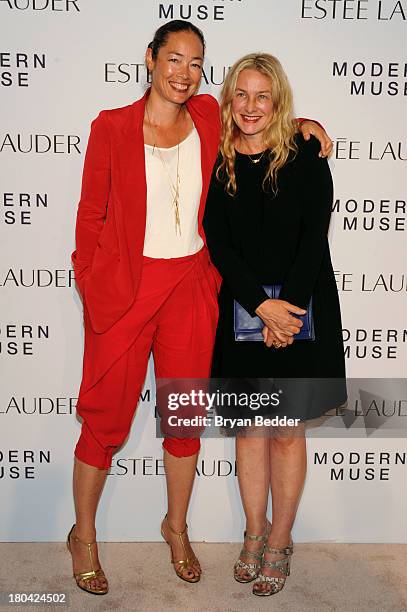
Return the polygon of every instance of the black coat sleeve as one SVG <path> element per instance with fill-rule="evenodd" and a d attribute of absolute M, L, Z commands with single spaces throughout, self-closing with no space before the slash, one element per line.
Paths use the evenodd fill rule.
<path fill-rule="evenodd" d="M 233 244 L 229 221 L 227 215 L 227 207 L 231 198 L 225 191 L 224 186 L 216 177 L 216 165 L 209 188 L 204 217 L 203 224 L 211 259 L 221 275 L 224 281 L 229 287 L 235 299 L 254 317 L 257 306 L 269 298 L 256 278 Z"/>
<path fill-rule="evenodd" d="M 331 213 L 333 197 L 333 183 L 327 159 L 318 157 L 319 147 L 318 141 L 312 137 L 310 141 L 301 143 L 301 149 L 298 154 L 299 174 L 300 179 L 296 191 L 301 203 L 301 221 L 300 236 L 294 260 L 284 281 L 279 297 L 299 307 L 307 308 L 315 286 L 324 256 L 328 248 L 328 240 L 327 236 Z"/>

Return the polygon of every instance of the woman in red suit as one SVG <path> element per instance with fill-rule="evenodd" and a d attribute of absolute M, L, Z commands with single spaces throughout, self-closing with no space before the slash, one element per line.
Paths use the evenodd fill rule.
<path fill-rule="evenodd" d="M 201 31 L 189 22 L 176 20 L 159 27 L 146 53 L 146 64 L 152 76 L 152 86 L 141 99 L 126 107 L 101 112 L 92 124 L 85 160 L 76 229 L 76 250 L 72 256 L 77 284 L 84 303 L 85 346 L 82 381 L 76 410 L 82 419 L 82 431 L 75 450 L 74 483 L 76 522 L 68 536 L 68 547 L 72 553 L 74 577 L 79 587 L 94 594 L 107 594 L 108 584 L 98 559 L 95 520 L 98 502 L 114 452 L 122 445 L 128 435 L 146 373 L 149 356 L 153 352 L 156 377 L 164 378 L 208 378 L 218 314 L 217 303 L 218 275 L 209 258 L 201 222 L 212 169 L 217 155 L 220 133 L 218 103 L 209 95 L 195 96 L 201 80 L 204 51 L 204 39 Z M 168 510 L 161 527 L 162 535 L 171 548 L 171 556 L 177 576 L 188 582 L 199 582 L 201 569 L 188 540 L 186 516 L 194 479 L 200 439 L 165 437 L 163 445 L 168 501 Z M 315 124 L 301 126 L 303 132 L 311 131 L 320 138 L 326 153 L 330 142 L 324 131 Z"/>

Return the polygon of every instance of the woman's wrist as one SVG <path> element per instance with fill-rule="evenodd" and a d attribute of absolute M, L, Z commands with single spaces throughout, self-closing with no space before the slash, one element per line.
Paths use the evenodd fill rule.
<path fill-rule="evenodd" d="M 268 301 L 266 300 L 265 300 L 255 309 L 255 314 L 260 317 L 263 309 L 264 304 Z"/>
<path fill-rule="evenodd" d="M 256 308 L 255 313 L 256 314 L 262 319 L 267 316 L 269 308 L 274 300 L 273 300 L 269 298 L 265 300 Z"/>

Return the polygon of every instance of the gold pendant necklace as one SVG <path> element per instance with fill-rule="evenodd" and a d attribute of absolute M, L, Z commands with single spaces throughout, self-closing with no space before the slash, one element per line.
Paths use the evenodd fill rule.
<path fill-rule="evenodd" d="M 264 155 L 266 151 L 263 151 L 259 158 L 255 158 L 257 159 L 252 159 L 252 158 L 248 153 L 248 156 L 250 160 L 253 164 L 256 164 L 260 162 Z"/>
<path fill-rule="evenodd" d="M 267 149 L 263 150 L 259 157 L 258 157 L 254 159 L 252 157 L 249 153 L 244 153 L 249 159 L 253 164 L 257 164 L 260 162 L 267 151 Z M 245 144 L 245 140 L 244 142 L 240 135 L 238 140 L 239 144 L 239 150 L 244 151 L 246 147 Z M 260 154 L 256 154 L 254 155 L 258 155 Z"/>
<path fill-rule="evenodd" d="M 157 150 L 163 167 L 168 177 L 173 197 L 172 204 L 174 208 L 175 222 L 175 233 L 181 235 L 179 196 L 180 179 L 179 172 L 179 143 L 177 146 L 177 159 L 176 180 L 174 184 L 166 163 L 159 148 L 154 145 L 153 150 Z"/>
<path fill-rule="evenodd" d="M 173 198 L 172 205 L 174 209 L 175 223 L 175 233 L 181 235 L 180 211 L 179 194 L 180 185 L 179 164 L 179 142 L 177 145 L 177 157 L 176 176 L 175 185 L 168 168 L 167 164 L 165 161 L 159 148 L 156 143 L 158 141 L 156 133 L 151 121 L 147 106 L 145 107 L 147 116 L 155 141 L 153 147 L 153 156 L 155 150 L 157 150 L 162 165 L 167 175 L 169 182 Z"/>

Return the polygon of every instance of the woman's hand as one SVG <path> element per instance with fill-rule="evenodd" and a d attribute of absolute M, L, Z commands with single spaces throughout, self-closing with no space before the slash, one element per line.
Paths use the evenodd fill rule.
<path fill-rule="evenodd" d="M 267 347 L 284 348 L 288 345 L 292 344 L 294 340 L 294 336 L 286 336 L 286 342 L 280 342 L 275 334 L 266 326 L 264 326 L 262 332 L 263 338 L 265 343 Z"/>
<path fill-rule="evenodd" d="M 332 141 L 322 126 L 313 121 L 309 120 L 304 120 L 299 124 L 299 129 L 303 136 L 305 140 L 309 141 L 311 135 L 315 136 L 321 145 L 321 149 L 318 157 L 328 157 L 332 153 L 333 145 Z"/>
<path fill-rule="evenodd" d="M 303 324 L 302 321 L 291 315 L 291 313 L 302 315 L 306 313 L 306 310 L 302 309 L 283 300 L 277 299 L 268 299 L 259 305 L 255 312 L 261 318 L 265 325 L 275 336 L 280 343 L 286 346 L 288 342 L 288 338 L 292 337 L 299 332 Z"/>

